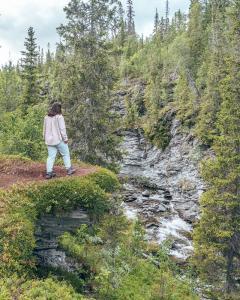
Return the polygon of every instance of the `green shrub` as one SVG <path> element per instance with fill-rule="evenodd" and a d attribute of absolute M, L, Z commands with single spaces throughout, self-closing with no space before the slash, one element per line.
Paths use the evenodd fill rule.
<path fill-rule="evenodd" d="M 10 279 L 0 280 L 0 300 L 10 300 L 14 299 L 23 300 L 30 300 L 34 299 L 39 300 L 47 299 L 56 300 L 82 300 L 87 299 L 79 294 L 75 292 L 71 286 L 64 282 L 58 282 L 50 278 L 43 280 L 29 280 L 24 282 L 22 279 L 12 278 L 8 278 Z"/>
<path fill-rule="evenodd" d="M 43 184 L 36 184 L 31 186 L 25 190 L 23 190 L 23 193 L 30 197 L 35 204 L 39 213 L 59 212 L 65 210 L 70 210 L 75 208 L 79 206 L 87 210 L 92 217 L 97 218 L 101 215 L 105 213 L 109 207 L 108 198 L 105 192 L 93 181 L 89 178 L 81 177 L 74 177 L 70 179 L 63 179 L 53 180 Z"/>
<path fill-rule="evenodd" d="M 79 262 L 84 265 L 89 273 L 86 284 L 94 289 L 96 299 L 103 300 L 123 300 L 127 299 L 142 300 L 156 300 L 160 299 L 179 300 L 197 300 L 198 298 L 192 290 L 190 282 L 186 279 L 181 279 L 177 274 L 177 269 L 174 264 L 165 253 L 165 249 L 160 249 L 157 255 L 153 256 L 149 253 L 147 244 L 144 240 L 144 232 L 139 222 L 132 224 L 128 222 L 124 216 L 117 216 L 107 215 L 91 230 L 83 225 L 75 234 L 65 233 L 60 238 L 60 244 L 68 254 Z M 149 258 L 144 260 L 142 253 L 147 254 Z M 158 261 L 158 265 L 154 264 Z"/>
<path fill-rule="evenodd" d="M 92 180 L 98 185 L 99 185 L 101 189 L 102 189 L 106 192 L 110 193 L 115 191 L 120 188 L 120 185 L 117 176 L 112 172 L 106 169 L 100 168 L 98 168 L 97 172 L 94 173 L 87 176 L 87 178 L 91 179 Z"/>
<path fill-rule="evenodd" d="M 30 199 L 12 191 L 12 192 L 1 193 L 0 198 L 0 203 L 4 203 L 4 207 L 0 219 L 0 270 L 2 276 L 7 275 L 17 272 L 19 275 L 26 271 L 34 265 L 32 254 L 32 250 L 35 248 L 34 227 L 34 222 L 36 218 L 36 210 Z"/>
<path fill-rule="evenodd" d="M 19 154 L 30 158 L 34 160 L 39 160 L 46 156 L 46 147 L 43 142 L 42 133 L 43 119 L 47 108 L 43 105 L 36 105 L 36 106 L 29 108 L 26 116 L 22 115 L 21 111 L 17 110 L 13 112 L 5 113 L 2 118 L 0 124 L 0 153 L 17 155 Z"/>

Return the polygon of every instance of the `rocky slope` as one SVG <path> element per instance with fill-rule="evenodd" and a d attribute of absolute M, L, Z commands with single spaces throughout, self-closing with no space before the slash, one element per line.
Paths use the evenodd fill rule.
<path fill-rule="evenodd" d="M 127 182 L 124 186 L 124 208 L 126 213 L 129 218 L 133 218 L 138 217 L 142 220 L 146 227 L 149 239 L 160 243 L 169 238 L 172 244 L 171 251 L 172 255 L 180 259 L 185 259 L 191 254 L 192 250 L 191 235 L 193 224 L 197 219 L 199 215 L 199 200 L 200 196 L 204 190 L 204 184 L 199 173 L 199 163 L 206 152 L 192 134 L 183 132 L 179 121 L 174 118 L 171 128 L 171 139 L 170 143 L 166 149 L 162 151 L 149 143 L 144 136 L 142 130 L 136 129 L 126 130 L 121 133 L 123 136 L 122 148 L 125 154 L 121 166 L 121 176 L 128 178 Z M 126 114 L 126 109 L 124 105 L 124 98 L 127 92 L 119 92 L 118 99 L 115 109 L 123 118 Z M 138 89 L 140 94 L 145 92 L 143 85 L 139 84 L 134 89 Z"/>

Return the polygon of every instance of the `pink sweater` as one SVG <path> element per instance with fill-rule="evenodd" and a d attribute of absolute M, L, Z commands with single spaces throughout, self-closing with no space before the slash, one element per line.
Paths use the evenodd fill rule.
<path fill-rule="evenodd" d="M 54 146 L 57 145 L 62 141 L 66 141 L 68 140 L 64 118 L 62 115 L 57 115 L 52 117 L 46 116 L 45 115 L 44 121 L 43 132 L 43 136 L 46 145 Z"/>

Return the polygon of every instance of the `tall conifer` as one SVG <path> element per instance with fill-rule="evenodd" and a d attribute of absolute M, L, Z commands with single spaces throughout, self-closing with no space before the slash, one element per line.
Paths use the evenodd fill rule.
<path fill-rule="evenodd" d="M 127 0 L 127 26 L 128 34 L 130 35 L 134 35 L 135 33 L 135 23 L 134 18 L 135 14 L 133 6 L 133 1 L 131 0 Z"/>
<path fill-rule="evenodd" d="M 24 47 L 25 45 L 25 51 L 21 51 L 22 55 L 21 62 L 21 68 L 22 72 L 21 73 L 23 80 L 24 85 L 23 100 L 23 110 L 26 112 L 27 107 L 31 105 L 35 104 L 38 102 L 38 98 L 39 90 L 37 79 L 38 63 L 39 52 L 37 50 L 37 46 L 36 42 L 35 33 L 33 27 L 29 27 L 28 31 L 28 35 L 25 40 Z"/>
<path fill-rule="evenodd" d="M 197 264 L 202 276 L 206 278 L 208 283 L 214 283 L 218 290 L 220 299 L 238 299 L 237 294 L 237 278 L 239 278 L 240 250 L 240 121 L 240 87 L 239 83 L 240 79 L 240 21 L 239 17 L 240 13 L 240 5 L 239 1 L 234 1 L 234 3 L 228 11 L 228 18 L 226 34 L 227 40 L 227 52 L 224 57 L 226 74 L 220 81 L 219 86 L 219 90 L 222 101 L 217 118 L 216 124 L 219 134 L 214 137 L 213 149 L 216 157 L 205 162 L 203 166 L 203 175 L 208 184 L 208 190 L 203 196 L 201 200 L 202 213 L 201 218 L 194 235 Z M 225 296 L 220 292 L 223 288 L 225 292 Z M 236 298 L 234 294 L 236 291 Z"/>
<path fill-rule="evenodd" d="M 69 119 L 71 133 L 74 138 L 75 147 L 75 151 L 81 159 L 94 163 L 101 164 L 114 164 L 115 160 L 119 158 L 119 152 L 116 147 L 119 139 L 113 134 L 116 124 L 116 120 L 111 110 L 111 91 L 115 78 L 115 74 L 113 68 L 110 63 L 108 38 L 113 24 L 116 24 L 113 19 L 117 10 L 117 1 L 96 0 L 92 0 L 88 2 L 76 0 L 72 0 L 64 9 L 67 19 L 67 24 L 59 26 L 58 30 L 63 41 L 62 48 L 65 54 L 65 58 L 61 64 L 63 72 L 59 69 L 58 73 L 60 82 L 64 76 L 61 98 L 65 101 L 68 112 L 71 116 Z"/>

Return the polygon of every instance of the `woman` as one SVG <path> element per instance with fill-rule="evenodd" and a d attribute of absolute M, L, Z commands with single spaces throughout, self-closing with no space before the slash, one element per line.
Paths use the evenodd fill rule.
<path fill-rule="evenodd" d="M 48 149 L 48 155 L 46 167 L 47 167 L 46 179 L 50 179 L 57 175 L 53 172 L 53 168 L 57 153 L 60 152 L 61 156 L 62 155 L 65 167 L 67 170 L 67 175 L 72 175 L 76 171 L 72 168 L 71 163 L 69 149 L 68 144 L 68 140 L 65 123 L 61 108 L 61 104 L 57 103 L 54 103 L 48 114 L 44 119 L 43 134 L 44 139 Z"/>

